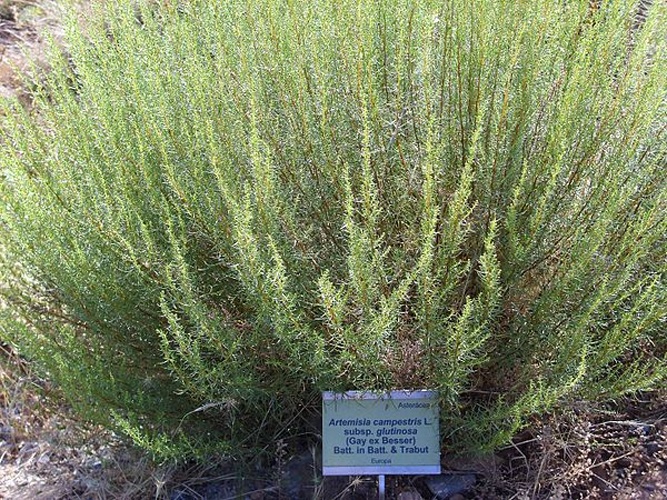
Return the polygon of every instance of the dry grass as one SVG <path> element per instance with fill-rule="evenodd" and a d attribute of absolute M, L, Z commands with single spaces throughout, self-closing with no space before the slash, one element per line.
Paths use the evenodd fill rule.
<path fill-rule="evenodd" d="M 74 418 L 65 404 L 60 401 L 57 391 L 46 381 L 38 377 L 27 364 L 6 346 L 0 346 L 0 498 L 22 499 L 87 498 L 93 499 L 112 498 L 128 499 L 152 497 L 157 498 L 164 497 L 162 489 L 170 473 L 169 467 L 158 468 L 137 452 L 123 445 L 115 436 L 98 428 L 81 423 Z"/>
<path fill-rule="evenodd" d="M 0 342 L 0 499 L 23 500 L 84 499 L 90 500 L 117 499 L 127 500 L 180 498 L 185 499 L 234 498 L 237 491 L 249 492 L 250 498 L 258 500 L 278 492 L 279 479 L 243 479 L 229 464 L 213 461 L 209 464 L 159 465 L 153 462 L 143 453 L 109 432 L 78 420 L 53 386 L 34 372 L 31 366 L 6 345 Z M 265 475 L 255 470 L 254 477 Z"/>
<path fill-rule="evenodd" d="M 584 405 L 556 413 L 535 421 L 531 428 L 515 438 L 512 444 L 499 452 L 496 458 L 501 465 L 477 488 L 478 498 L 499 499 L 601 499 L 605 500 L 656 499 L 667 498 L 667 391 L 646 394 L 634 399 L 629 398 L 605 407 Z"/>

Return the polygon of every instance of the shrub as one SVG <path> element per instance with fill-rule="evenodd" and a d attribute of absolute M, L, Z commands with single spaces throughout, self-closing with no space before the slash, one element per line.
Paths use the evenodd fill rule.
<path fill-rule="evenodd" d="M 67 53 L 53 49 L 51 72 L 36 85 L 31 109 L 6 101 L 2 120 L 1 234 L 3 281 L 2 337 L 47 371 L 85 416 L 122 431 L 163 459 L 205 454 L 216 450 L 236 454 L 314 431 L 307 416 L 317 413 L 320 390 L 430 388 L 440 390 L 443 446 L 472 449 L 490 448 L 506 441 L 532 415 L 574 398 L 609 398 L 658 385 L 666 376 L 667 242 L 665 155 L 667 8 L 657 1 L 638 23 L 634 1 L 608 1 L 591 10 L 588 0 L 363 2 L 312 0 L 195 2 L 112 2 L 82 27 L 70 22 Z"/>

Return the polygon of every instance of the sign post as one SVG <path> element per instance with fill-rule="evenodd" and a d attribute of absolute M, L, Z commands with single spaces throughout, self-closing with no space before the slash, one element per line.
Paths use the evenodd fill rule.
<path fill-rule="evenodd" d="M 384 475 L 440 474 L 439 407 L 437 393 L 433 391 L 393 391 L 386 393 L 377 393 L 351 391 L 343 393 L 323 392 L 323 416 L 322 453 L 323 475 L 379 475 L 379 497 L 384 498 Z"/>

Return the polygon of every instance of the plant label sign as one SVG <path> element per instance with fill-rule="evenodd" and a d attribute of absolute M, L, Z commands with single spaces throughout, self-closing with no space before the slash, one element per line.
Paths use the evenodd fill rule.
<path fill-rule="evenodd" d="M 433 391 L 394 391 L 380 394 L 355 391 L 343 393 L 323 392 L 323 475 L 369 475 L 440 474 L 439 407 L 437 393 Z"/>

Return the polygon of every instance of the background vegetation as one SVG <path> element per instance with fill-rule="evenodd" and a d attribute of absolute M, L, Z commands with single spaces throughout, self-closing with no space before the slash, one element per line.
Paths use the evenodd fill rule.
<path fill-rule="evenodd" d="M 0 236 L 2 291 L 0 335 L 48 372 L 86 417 L 122 431 L 161 458 L 262 449 L 276 440 L 317 434 L 309 416 L 317 413 L 320 390 L 436 387 L 441 392 L 443 444 L 474 449 L 491 448 L 507 441 L 529 416 L 572 398 L 608 398 L 657 385 L 665 378 L 667 342 L 665 124 L 667 8 L 659 1 L 637 22 L 635 1 L 610 1 L 593 10 L 587 1 L 308 2 L 251 0 L 241 2 L 109 3 L 84 26 L 70 23 L 67 53 L 53 49 L 52 71 L 35 84 L 30 108 L 6 100 L 2 120 Z"/>

